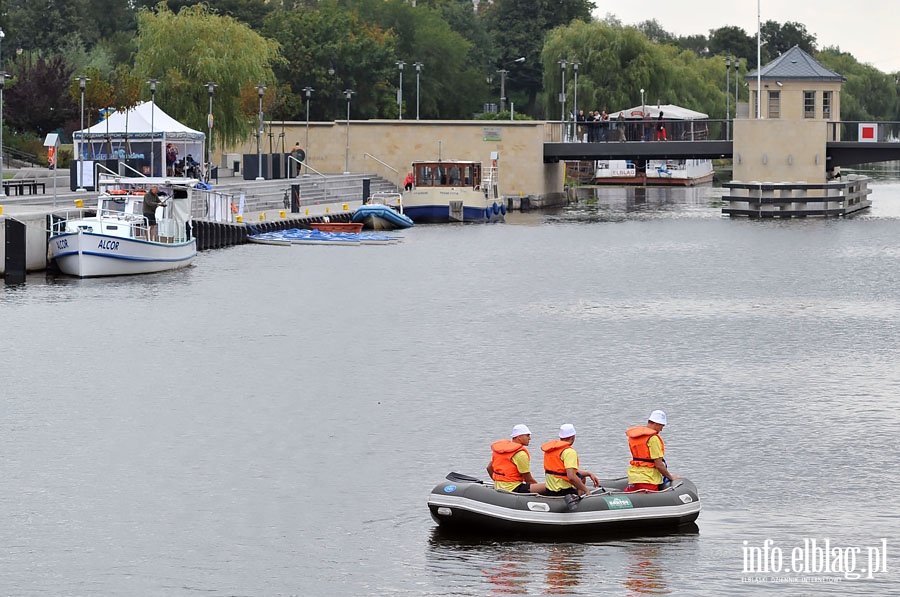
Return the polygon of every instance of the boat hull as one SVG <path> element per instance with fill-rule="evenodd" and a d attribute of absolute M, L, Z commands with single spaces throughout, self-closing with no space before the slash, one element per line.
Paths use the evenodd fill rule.
<path fill-rule="evenodd" d="M 54 260 L 62 273 L 83 278 L 153 273 L 177 269 L 189 266 L 196 255 L 196 239 L 175 243 L 160 243 L 137 239 L 81 231 L 54 235 L 49 239 L 49 257 Z"/>
<path fill-rule="evenodd" d="M 550 537 L 569 538 L 575 535 L 597 539 L 625 534 L 675 530 L 696 520 L 702 508 L 695 485 L 687 479 L 677 479 L 669 489 L 659 492 L 643 492 L 623 493 L 626 479 L 607 479 L 600 482 L 605 491 L 598 490 L 589 497 L 582 499 L 575 510 L 568 509 L 564 498 L 505 492 L 493 489 L 492 485 L 449 481 L 437 485 L 429 496 L 428 505 L 432 517 L 443 530 L 460 533 L 492 533 L 524 537 Z"/>
<path fill-rule="evenodd" d="M 414 189 L 403 194 L 404 214 L 416 223 L 485 222 L 503 221 L 507 209 L 501 198 L 491 199 L 485 196 L 484 192 L 477 189 L 440 187 L 433 189 Z"/>
<path fill-rule="evenodd" d="M 385 205 L 375 204 L 373 205 L 363 205 L 357 209 L 353 216 L 352 221 L 362 224 L 364 229 L 377 230 L 391 230 L 404 229 L 414 226 L 413 220 L 407 216 L 399 213 L 395 210 Z"/>

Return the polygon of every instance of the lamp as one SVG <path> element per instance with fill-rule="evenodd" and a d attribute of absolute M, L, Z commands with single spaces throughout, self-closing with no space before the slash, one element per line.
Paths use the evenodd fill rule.
<path fill-rule="evenodd" d="M 349 159 L 350 137 L 350 107 L 351 97 L 355 92 L 348 88 L 343 91 L 347 102 L 347 121 L 346 144 L 345 170 L 344 174 L 349 174 Z"/>
<path fill-rule="evenodd" d="M 305 149 L 306 155 L 304 161 L 306 165 L 306 174 L 308 177 L 308 163 L 310 158 L 309 141 L 309 122 L 310 116 L 309 112 L 311 95 L 314 89 L 308 86 L 302 89 L 304 90 L 306 101 L 306 145 Z"/>
<path fill-rule="evenodd" d="M 501 113 L 506 110 L 506 103 L 505 82 L 505 78 L 509 71 L 505 69 L 501 69 L 496 72 L 501 73 L 501 87 L 500 108 Z M 520 64 L 525 62 L 525 56 L 515 59 L 507 64 Z"/>
<path fill-rule="evenodd" d="M 213 96 L 217 84 L 208 81 L 206 84 L 209 98 L 209 107 L 207 123 L 209 132 L 207 142 L 207 155 L 205 172 L 206 174 L 206 183 L 209 179 L 208 175 L 211 169 L 211 158 L 212 136 L 212 131 L 214 123 L 214 119 L 212 109 Z"/>
<path fill-rule="evenodd" d="M 565 72 L 568 61 L 565 59 L 559 59 L 558 63 L 561 69 L 561 91 L 559 95 L 559 100 L 561 104 L 561 122 L 565 122 L 566 119 L 565 114 Z"/>
<path fill-rule="evenodd" d="M 414 65 L 416 69 L 416 120 L 419 120 L 419 110 L 420 104 L 419 100 L 420 96 L 420 76 L 421 68 L 425 65 L 421 62 L 415 62 Z"/>
<path fill-rule="evenodd" d="M 402 121 L 402 112 L 403 108 L 402 101 L 402 89 L 403 69 L 406 63 L 401 60 L 396 62 L 399 69 L 399 85 L 397 93 L 398 109 L 398 119 Z"/>
<path fill-rule="evenodd" d="M 574 126 L 575 126 L 576 135 L 577 137 L 577 119 L 578 115 L 577 100 L 577 90 L 578 72 L 578 68 L 581 63 L 576 60 L 572 62 L 574 73 L 574 85 L 573 106 L 573 110 L 574 118 L 576 122 Z"/>
<path fill-rule="evenodd" d="M 3 126 L 2 95 L 5 84 L 6 73 L 4 71 L 0 71 L 0 181 L 2 181 L 3 175 L 3 143 L 2 132 Z M 2 41 L 5 37 L 5 33 L 0 28 L 0 49 L 2 49 Z M 0 185 L 0 198 L 5 197 L 2 185 Z M 2 68 L 2 60 L 0 60 L 0 68 Z"/>
<path fill-rule="evenodd" d="M 259 84 L 257 87 L 259 102 L 259 127 L 257 140 L 258 152 L 258 175 L 256 181 L 265 180 L 262 174 L 261 143 L 263 132 L 263 115 L 262 102 L 264 93 L 267 88 L 265 85 Z"/>
<path fill-rule="evenodd" d="M 159 81 L 156 79 L 150 79 L 148 82 L 150 87 L 151 97 L 151 124 L 150 147 L 151 164 L 150 175 L 155 177 L 155 155 L 154 142 L 155 128 L 154 124 L 155 110 L 155 95 Z"/>
<path fill-rule="evenodd" d="M 83 185 L 84 174 L 83 169 L 83 160 L 84 152 L 83 148 L 84 136 L 84 97 L 86 85 L 86 82 L 91 80 L 87 77 L 82 75 L 76 78 L 79 82 L 80 91 L 81 117 L 81 128 L 78 149 L 79 147 L 79 164 L 78 183 L 76 192 L 85 192 L 86 190 Z"/>
<path fill-rule="evenodd" d="M 725 115 L 726 133 L 726 141 L 730 139 L 730 71 L 732 59 L 730 56 L 724 59 L 726 67 L 726 111 Z"/>

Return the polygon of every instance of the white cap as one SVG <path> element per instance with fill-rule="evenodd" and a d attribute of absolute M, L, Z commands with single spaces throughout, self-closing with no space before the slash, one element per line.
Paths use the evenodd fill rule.
<path fill-rule="evenodd" d="M 665 412 L 661 410 L 654 410 L 649 416 L 648 421 L 664 425 L 668 424 L 667 423 L 667 417 Z"/>
<path fill-rule="evenodd" d="M 576 432 L 575 428 L 573 424 L 564 424 L 560 426 L 559 435 L 560 439 L 563 439 L 575 436 Z"/>
<path fill-rule="evenodd" d="M 531 433 L 530 429 L 526 425 L 522 424 L 518 424 L 513 427 L 510 435 L 511 439 L 521 435 L 530 435 Z"/>

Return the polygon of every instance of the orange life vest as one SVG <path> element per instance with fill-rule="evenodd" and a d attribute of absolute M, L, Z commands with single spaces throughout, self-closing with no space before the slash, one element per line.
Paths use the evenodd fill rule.
<path fill-rule="evenodd" d="M 562 452 L 566 449 L 572 447 L 572 443 L 561 440 L 552 440 L 542 445 L 541 448 L 544 452 L 544 468 L 545 475 L 550 475 L 568 481 L 565 465 L 561 457 Z M 577 462 L 577 469 L 580 462 Z"/>
<path fill-rule="evenodd" d="M 664 455 L 664 443 L 661 437 L 656 430 L 645 426 L 637 426 L 627 430 L 626 433 L 632 457 L 630 464 L 636 466 L 651 467 L 655 468 L 654 460 L 651 457 L 648 443 L 651 436 L 658 436 Z"/>
<path fill-rule="evenodd" d="M 518 470 L 517 466 L 512 461 L 513 456 L 520 451 L 524 450 L 527 455 L 531 456 L 525 446 L 516 442 L 506 439 L 494 442 L 491 446 L 492 452 L 492 457 L 491 466 L 494 472 L 493 477 L 493 481 L 506 482 L 524 482 L 524 477 Z"/>

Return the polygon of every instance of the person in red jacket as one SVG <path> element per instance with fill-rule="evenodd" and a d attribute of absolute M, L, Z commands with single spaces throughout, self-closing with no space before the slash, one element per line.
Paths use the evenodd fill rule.
<path fill-rule="evenodd" d="M 488 473 L 495 482 L 495 488 L 517 493 L 545 493 L 546 485 L 536 481 L 530 470 L 530 455 L 527 448 L 531 438 L 531 433 L 528 427 L 523 424 L 514 425 L 510 440 L 498 440 L 491 445 L 492 453 L 492 458 L 486 469 Z"/>
<path fill-rule="evenodd" d="M 403 182 L 404 186 L 404 189 L 408 191 L 412 190 L 415 183 L 415 179 L 412 172 L 409 172 Z"/>

